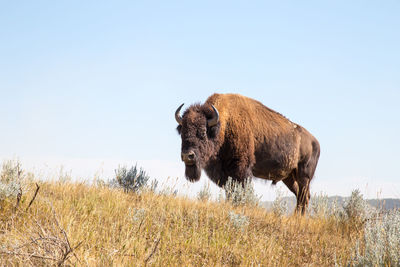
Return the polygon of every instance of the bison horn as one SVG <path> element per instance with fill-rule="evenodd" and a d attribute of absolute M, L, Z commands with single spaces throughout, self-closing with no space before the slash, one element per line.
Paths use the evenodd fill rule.
<path fill-rule="evenodd" d="M 180 113 L 180 111 L 182 107 L 184 104 L 185 103 L 181 104 L 178 108 L 175 113 L 175 118 L 179 125 L 183 124 L 182 123 L 182 118 L 179 113 Z"/>
<path fill-rule="evenodd" d="M 208 127 L 212 127 L 218 124 L 219 120 L 219 113 L 217 109 L 212 105 L 211 105 L 213 109 L 215 114 L 214 114 L 213 118 L 209 119 L 207 122 Z"/>

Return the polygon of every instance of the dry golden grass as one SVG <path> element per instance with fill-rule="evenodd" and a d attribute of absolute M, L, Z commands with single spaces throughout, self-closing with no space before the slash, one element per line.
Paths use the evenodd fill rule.
<path fill-rule="evenodd" d="M 166 266 L 332 266 L 336 263 L 344 266 L 350 259 L 352 250 L 361 233 L 357 228 L 345 223 L 341 223 L 334 219 L 313 218 L 296 216 L 280 217 L 256 207 L 234 207 L 226 203 L 202 202 L 180 197 L 160 195 L 149 192 L 140 194 L 127 194 L 119 190 L 74 183 L 49 182 L 40 184 L 40 190 L 31 207 L 25 211 L 33 195 L 35 187 L 23 195 L 16 212 L 14 202 L 6 201 L 0 204 L 0 265 L 55 265 L 60 264 L 86 266 L 141 266 L 145 265 Z M 236 228 L 229 217 L 230 212 L 247 216 L 249 224 L 240 228 Z"/>

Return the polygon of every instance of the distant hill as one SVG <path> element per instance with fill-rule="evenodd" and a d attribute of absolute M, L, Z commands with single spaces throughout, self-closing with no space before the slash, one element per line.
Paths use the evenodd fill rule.
<path fill-rule="evenodd" d="M 400 199 L 386 198 L 384 199 L 366 199 L 367 203 L 372 206 L 378 208 L 380 208 L 386 210 L 396 209 L 400 209 Z M 333 196 L 329 197 L 328 198 L 329 205 L 331 205 L 335 202 L 339 205 L 342 206 L 346 201 L 349 197 Z M 283 197 L 282 200 L 286 202 L 288 207 L 289 212 L 293 210 L 295 208 L 296 204 L 296 198 L 294 197 Z M 273 201 L 266 201 L 261 203 L 262 206 L 268 209 L 272 207 Z M 311 205 L 312 203 L 312 199 L 311 197 L 310 204 Z"/>
<path fill-rule="evenodd" d="M 386 198 L 388 199 L 371 199 L 366 201 L 370 204 L 370 205 L 378 208 L 382 208 L 386 210 L 395 209 L 400 209 L 400 199 Z"/>

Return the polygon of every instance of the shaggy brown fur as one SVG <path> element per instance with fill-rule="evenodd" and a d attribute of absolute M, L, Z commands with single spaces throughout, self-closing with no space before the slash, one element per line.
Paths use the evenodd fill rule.
<path fill-rule="evenodd" d="M 182 140 L 182 157 L 186 165 L 185 173 L 188 180 L 195 181 L 200 179 L 201 169 L 205 170 L 210 179 L 220 186 L 224 186 L 229 176 L 234 180 L 240 182 L 253 176 L 278 182 L 282 180 L 297 197 L 297 210 L 304 213 L 310 199 L 309 184 L 314 175 L 320 152 L 319 142 L 308 131 L 257 101 L 237 94 L 213 94 L 203 105 L 197 104 L 190 106 L 183 114 L 181 123 L 177 128 Z M 215 116 L 212 105 L 219 111 L 219 121 L 217 125 L 208 128 L 207 121 Z M 192 158 L 188 160 L 189 153 Z"/>

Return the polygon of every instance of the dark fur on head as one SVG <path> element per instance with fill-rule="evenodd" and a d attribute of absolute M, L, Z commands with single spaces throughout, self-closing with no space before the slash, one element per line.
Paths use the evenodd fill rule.
<path fill-rule="evenodd" d="M 209 127 L 206 122 L 214 116 L 214 112 L 211 105 L 206 105 L 194 104 L 185 111 L 182 117 L 182 124 L 178 125 L 177 130 L 181 136 L 182 140 L 181 152 L 186 153 L 192 150 L 195 154 L 195 161 L 193 165 L 185 165 L 185 175 L 188 180 L 193 182 L 199 180 L 201 175 L 201 169 L 205 167 L 210 158 L 215 155 L 215 148 L 217 144 L 217 134 L 221 125 L 219 124 Z"/>

